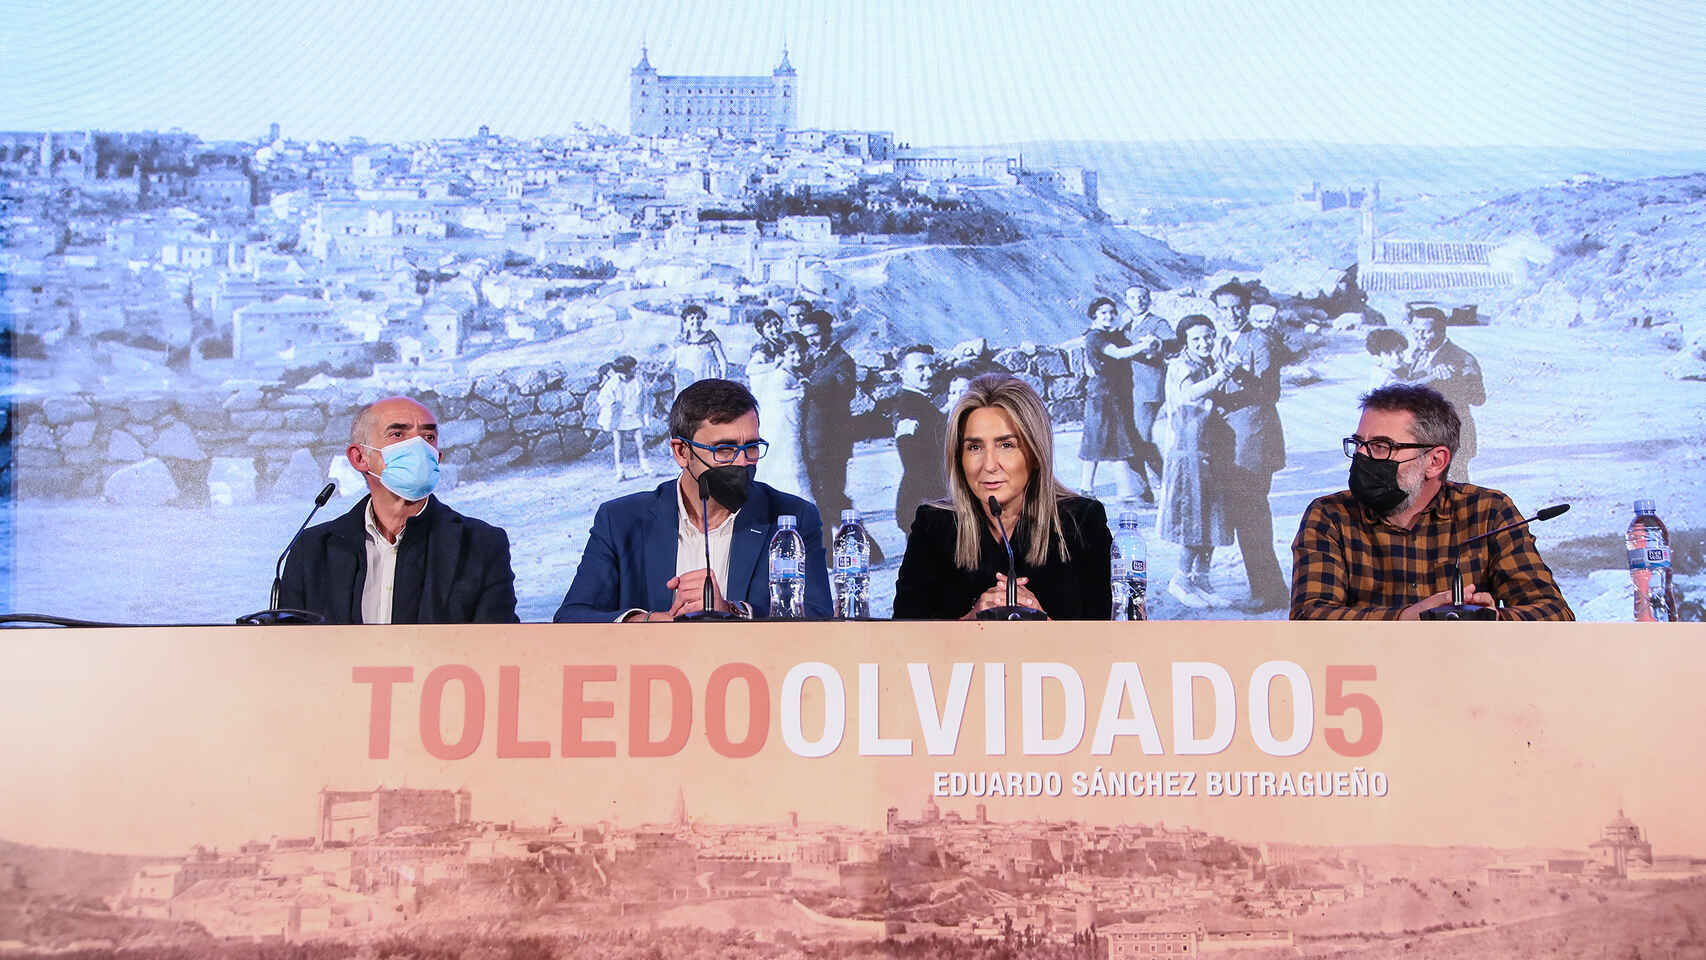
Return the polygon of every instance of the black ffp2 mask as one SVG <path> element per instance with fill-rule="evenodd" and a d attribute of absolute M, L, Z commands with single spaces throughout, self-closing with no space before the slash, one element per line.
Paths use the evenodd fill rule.
<path fill-rule="evenodd" d="M 748 500 L 756 471 L 756 465 L 732 465 L 710 466 L 698 477 L 700 495 L 714 500 L 732 512 L 738 512 Z"/>
<path fill-rule="evenodd" d="M 1398 483 L 1398 460 L 1379 460 L 1359 452 L 1353 456 L 1349 476 L 1349 488 L 1356 501 L 1384 517 L 1404 502 L 1408 495 Z"/>

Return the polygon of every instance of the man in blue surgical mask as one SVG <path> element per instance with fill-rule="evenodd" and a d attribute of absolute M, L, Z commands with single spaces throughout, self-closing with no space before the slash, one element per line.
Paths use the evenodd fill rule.
<path fill-rule="evenodd" d="M 441 623 L 516 622 L 514 580 L 506 531 L 452 510 L 432 495 L 439 475 L 438 432 L 435 416 L 419 402 L 401 396 L 382 399 L 363 409 L 354 420 L 346 455 L 352 467 L 364 475 L 370 493 L 341 517 L 307 529 L 290 552 L 283 574 L 279 605 L 319 613 L 329 623 Z"/>

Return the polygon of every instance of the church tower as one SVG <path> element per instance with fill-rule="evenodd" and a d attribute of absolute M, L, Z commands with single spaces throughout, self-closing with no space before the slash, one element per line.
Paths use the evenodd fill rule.
<path fill-rule="evenodd" d="M 781 61 L 773 72 L 774 83 L 773 96 L 772 119 L 776 126 L 776 136 L 778 143 L 784 138 L 787 131 L 795 128 L 797 116 L 797 92 L 798 76 L 795 68 L 790 64 L 788 49 L 784 45 Z"/>
<path fill-rule="evenodd" d="M 640 60 L 631 71 L 630 102 L 630 130 L 633 136 L 647 136 L 656 134 L 660 118 L 658 114 L 657 97 L 659 85 L 657 70 L 650 64 L 647 48 L 643 46 Z"/>

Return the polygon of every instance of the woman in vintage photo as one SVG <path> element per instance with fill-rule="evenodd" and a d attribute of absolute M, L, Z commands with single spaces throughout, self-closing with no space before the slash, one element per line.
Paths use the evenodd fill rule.
<path fill-rule="evenodd" d="M 1180 569 L 1168 586 L 1168 593 L 1186 607 L 1199 609 L 1224 604 L 1210 589 L 1209 572 L 1215 548 L 1233 543 L 1233 531 L 1215 471 L 1231 454 L 1232 432 L 1215 409 L 1214 393 L 1230 378 L 1230 370 L 1215 361 L 1217 329 L 1205 315 L 1193 314 L 1181 320 L 1178 329 L 1185 346 L 1168 364 L 1162 415 L 1170 429 L 1170 439 L 1164 455 L 1163 483 L 1157 518 L 1157 534 L 1161 539 L 1181 546 Z"/>
<path fill-rule="evenodd" d="M 749 383 L 754 373 L 771 368 L 779 362 L 784 347 L 783 334 L 785 329 L 782 317 L 775 310 L 765 309 L 752 322 L 758 337 L 749 354 L 745 368 Z"/>
<path fill-rule="evenodd" d="M 1039 610 L 1052 619 L 1108 619 L 1111 613 L 1110 560 L 1111 537 L 1102 503 L 1076 495 L 1053 474 L 1053 432 L 1047 408 L 1032 386 L 1011 374 L 991 373 L 973 379 L 950 415 L 945 455 L 950 497 L 919 505 L 912 524 L 896 587 L 893 614 L 896 619 L 974 619 L 979 611 L 1006 605 L 1008 560 L 999 535 L 1004 524 L 1015 558 L 1018 604 Z M 999 519 L 987 507 L 992 496 L 1000 510 Z"/>
<path fill-rule="evenodd" d="M 768 454 L 758 462 L 756 478 L 782 491 L 804 496 L 809 494 L 800 427 L 804 394 L 805 357 L 810 351 L 803 335 L 793 332 L 778 334 L 779 351 L 773 363 L 748 368 L 751 391 L 757 400 L 762 434 L 769 442 Z"/>
<path fill-rule="evenodd" d="M 1097 297 L 1086 310 L 1092 325 L 1083 337 L 1088 378 L 1085 390 L 1085 406 L 1079 458 L 1082 462 L 1080 493 L 1093 498 L 1098 465 L 1107 461 L 1113 465 L 1118 496 L 1121 502 L 1133 500 L 1135 479 L 1128 464 L 1141 448 L 1142 441 L 1136 429 L 1133 395 L 1132 360 L 1141 350 L 1129 341 L 1119 325 L 1117 304 L 1109 297 Z"/>
<path fill-rule="evenodd" d="M 710 378 L 726 378 L 728 363 L 719 337 L 707 328 L 707 311 L 699 304 L 689 304 L 680 312 L 681 326 L 674 352 L 674 364 L 677 393 L 695 381 Z"/>

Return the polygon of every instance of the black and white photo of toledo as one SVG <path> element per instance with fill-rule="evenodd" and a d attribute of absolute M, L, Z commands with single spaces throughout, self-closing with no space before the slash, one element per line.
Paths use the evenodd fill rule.
<path fill-rule="evenodd" d="M 758 478 L 814 501 L 827 522 L 855 507 L 876 541 L 872 614 L 885 616 L 916 503 L 942 495 L 943 413 L 972 376 L 1004 369 L 1031 381 L 1051 407 L 1060 479 L 1143 521 L 1154 619 L 1284 617 L 1297 519 L 1311 499 L 1344 487 L 1359 395 L 1386 382 L 1428 383 L 1455 402 L 1467 430 L 1453 476 L 1506 490 L 1525 512 L 1559 501 L 1576 509 L 1534 531 L 1579 619 L 1630 620 L 1631 591 L 1621 538 L 1636 498 L 1653 499 L 1671 531 L 1681 616 L 1699 619 L 1706 503 L 1706 100 L 1706 14 L 1694 3 L 1503 5 L 1468 19 L 1446 4 L 1089 4 L 1070 8 L 880 3 L 274 4 L 177 1 L 157 5 L 25 4 L 0 33 L 0 324 L 4 330 L 4 607 L 112 622 L 221 622 L 265 604 L 275 558 L 328 478 L 338 489 L 321 520 L 348 509 L 365 488 L 342 456 L 355 410 L 393 393 L 420 399 L 441 424 L 442 500 L 509 531 L 522 621 L 549 620 L 574 574 L 596 504 L 667 479 L 666 409 L 677 388 L 708 375 L 750 384 L 771 449 Z"/>

